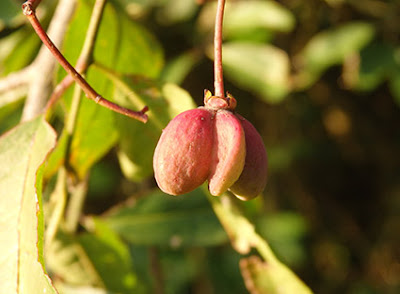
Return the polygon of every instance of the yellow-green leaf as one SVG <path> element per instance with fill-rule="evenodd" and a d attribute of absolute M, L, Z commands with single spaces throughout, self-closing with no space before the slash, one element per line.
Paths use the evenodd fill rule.
<path fill-rule="evenodd" d="M 50 150 L 54 147 L 56 137 L 52 128 L 40 117 L 29 122 L 19 125 L 15 128 L 0 138 L 0 195 L 0 246 L 2 254 L 0 269 L 0 293 L 56 293 L 49 278 L 46 274 L 42 260 L 43 218 L 41 211 L 41 174 L 37 172 Z"/>
<path fill-rule="evenodd" d="M 238 86 L 255 93 L 259 95 L 268 102 L 279 102 L 287 95 L 291 87 L 289 79 L 290 68 L 289 59 L 286 53 L 282 50 L 270 45 L 245 42 L 229 42 L 223 45 L 223 57 L 224 73 L 227 78 L 235 82 Z"/>
<path fill-rule="evenodd" d="M 301 88 L 307 87 L 313 83 L 325 70 L 331 66 L 339 64 L 343 62 L 345 58 L 352 54 L 356 54 L 371 41 L 375 33 L 375 28 L 371 23 L 361 22 L 351 22 L 338 27 L 321 32 L 313 36 L 296 58 L 300 71 L 297 79 L 298 87 Z"/>

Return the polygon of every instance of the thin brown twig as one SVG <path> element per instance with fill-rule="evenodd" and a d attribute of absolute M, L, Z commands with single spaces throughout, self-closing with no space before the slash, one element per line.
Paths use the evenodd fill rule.
<path fill-rule="evenodd" d="M 214 83 L 215 91 L 214 95 L 218 97 L 224 97 L 224 84 L 223 79 L 222 56 L 222 37 L 223 19 L 225 3 L 225 0 L 218 0 L 216 18 L 215 22 L 214 41 Z"/>
<path fill-rule="evenodd" d="M 42 41 L 48 48 L 60 64 L 72 77 L 79 85 L 85 93 L 87 97 L 102 106 L 110 109 L 116 112 L 138 120 L 145 123 L 148 118 L 145 112 L 147 108 L 137 112 L 123 107 L 116 104 L 112 102 L 107 100 L 97 93 L 76 70 L 72 66 L 65 58 L 53 43 L 45 32 L 36 16 L 35 12 L 34 5 L 36 0 L 27 0 L 22 6 L 23 12 L 30 22 L 32 26 Z"/>

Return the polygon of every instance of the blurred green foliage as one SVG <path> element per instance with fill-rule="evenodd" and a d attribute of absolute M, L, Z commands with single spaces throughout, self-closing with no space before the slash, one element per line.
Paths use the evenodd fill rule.
<path fill-rule="evenodd" d="M 279 259 L 291 268 L 315 293 L 392 294 L 400 292 L 400 40 L 400 3 L 396 0 L 281 0 L 229 0 L 225 12 L 223 59 L 226 88 L 238 101 L 238 111 L 256 126 L 264 140 L 269 158 L 269 181 L 263 195 L 249 202 L 235 203 L 255 227 L 257 233 L 267 241 Z M 277 293 L 270 286 L 287 274 L 284 267 L 273 272 L 253 251 L 242 254 L 232 249 L 228 230 L 220 224 L 201 189 L 177 198 L 160 193 L 152 178 L 152 156 L 154 147 L 163 128 L 178 113 L 202 104 L 203 88 L 213 88 L 212 45 L 215 5 L 214 1 L 176 0 L 110 0 L 106 6 L 87 79 L 104 96 L 134 110 L 149 105 L 149 122 L 145 125 L 118 115 L 85 99 L 80 106 L 76 130 L 70 145 L 62 131 L 70 108 L 72 91 L 67 91 L 56 106 L 50 123 L 57 130 L 59 139 L 43 170 L 45 187 L 44 200 L 45 214 L 53 214 L 52 191 L 60 166 L 68 159 L 72 182 L 87 182 L 88 190 L 78 233 L 70 234 L 62 227 L 45 253 L 47 269 L 60 293 L 246 293 Z M 40 41 L 20 13 L 18 0 L 0 1 L 0 73 L 3 79 L 30 64 L 39 50 Z M 79 0 L 73 19 L 69 25 L 62 51 L 73 64 L 79 56 L 94 1 Z M 27 91 L 25 87 L 0 91 L 0 132 L 4 133 L 18 124 Z M 53 11 L 54 1 L 42 0 L 43 23 L 48 23 Z M 3 145 L 25 152 L 18 144 L 2 138 Z M 59 81 L 66 75 L 61 68 L 53 79 Z"/>

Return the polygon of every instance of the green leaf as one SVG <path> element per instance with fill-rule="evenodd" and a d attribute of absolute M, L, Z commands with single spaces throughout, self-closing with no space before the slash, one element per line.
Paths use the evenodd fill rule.
<path fill-rule="evenodd" d="M 70 143 L 69 164 L 75 171 L 80 178 L 83 179 L 92 166 L 106 154 L 116 143 L 118 138 L 118 134 L 114 120 L 114 113 L 110 110 L 98 105 L 93 101 L 82 97 L 78 113 L 75 130 L 71 142 L 69 142 L 69 137 L 65 130 L 61 135 L 56 148 L 50 157 L 46 169 L 46 177 L 53 175 L 57 170 L 60 165 L 64 162 L 69 143 Z M 93 87 L 107 97 L 111 97 L 112 89 L 112 85 L 104 75 L 93 67 L 88 70 L 87 78 Z"/>
<path fill-rule="evenodd" d="M 21 117 L 23 102 L 25 101 L 18 95 L 23 93 L 16 93 L 20 91 L 18 90 L 2 94 L 0 94 L 0 109 L 0 133 L 3 133 L 8 130 L 15 126 L 19 123 Z"/>
<path fill-rule="evenodd" d="M 303 217 L 299 214 L 288 212 L 281 212 L 283 213 L 269 214 L 268 216 L 264 216 L 257 221 L 257 228 L 261 236 L 268 240 L 271 246 L 271 247 L 280 258 L 291 266 L 295 266 L 300 264 L 305 260 L 306 253 L 302 245 L 302 240 L 305 238 L 307 227 Z"/>
<path fill-rule="evenodd" d="M 188 285 L 194 281 L 198 276 L 202 274 L 204 260 L 200 258 L 188 258 L 187 253 L 186 254 L 179 250 L 159 250 L 160 254 L 160 262 L 163 274 L 163 279 L 165 280 L 164 293 L 167 294 L 186 293 Z M 199 255 L 203 256 L 202 247 L 201 249 L 193 248 L 194 252 L 190 253 L 194 255 Z"/>
<path fill-rule="evenodd" d="M 326 69 L 334 65 L 341 64 L 349 55 L 357 53 L 373 39 L 376 30 L 372 24 L 364 22 L 351 22 L 339 27 L 321 32 L 314 36 L 306 45 L 296 58 L 301 69 L 298 77 L 298 87 L 302 88 L 310 86 Z"/>
<path fill-rule="evenodd" d="M 361 51 L 360 56 L 360 62 L 358 74 L 356 78 L 356 82 L 352 85 L 350 84 L 349 86 L 356 90 L 365 91 L 372 91 L 378 86 L 386 79 L 391 76 L 395 68 L 396 63 L 394 56 L 395 52 L 393 47 L 387 44 L 381 43 L 375 43 L 368 46 Z"/>
<path fill-rule="evenodd" d="M 209 199 L 215 212 L 228 235 L 235 250 L 242 254 L 246 254 L 250 253 L 252 248 L 256 249 L 263 260 L 257 257 L 252 257 L 245 259 L 241 263 L 241 268 L 245 283 L 249 291 L 254 291 L 254 293 L 264 293 L 268 294 L 273 293 L 290 294 L 294 293 L 301 294 L 311 294 L 312 292 L 293 272 L 276 258 L 269 245 L 256 231 L 254 225 L 246 218 L 242 214 L 227 195 L 223 195 L 219 197 L 214 197 L 207 193 Z"/>
<path fill-rule="evenodd" d="M 191 51 L 182 54 L 167 63 L 162 72 L 161 76 L 161 80 L 166 82 L 178 84 L 178 85 L 182 83 L 186 77 L 196 64 L 200 61 L 201 57 L 197 52 Z"/>
<path fill-rule="evenodd" d="M 114 113 L 110 110 L 100 106 L 88 99 L 82 97 L 78 115 L 76 128 L 72 139 L 70 153 L 70 164 L 82 179 L 92 166 L 100 159 L 116 144 L 118 137 L 118 133 L 114 121 Z M 112 90 L 112 86 L 105 77 L 94 68 L 91 68 L 88 73 L 88 78 L 92 85 L 102 93 L 105 93 L 106 97 L 111 97 Z M 135 123 L 140 124 L 140 122 L 135 121 Z"/>
<path fill-rule="evenodd" d="M 6 26 L 15 25 L 19 23 L 22 19 L 21 10 L 20 5 L 18 5 L 18 2 L 10 0 L 4 0 L 0 1 L 0 31 Z"/>
<path fill-rule="evenodd" d="M 187 21 L 196 13 L 198 6 L 194 1 L 180 0 L 170 0 L 168 1 L 160 1 L 162 2 L 158 5 L 162 5 L 157 14 L 157 18 L 162 24 L 167 25 L 172 25 L 180 22 Z"/>
<path fill-rule="evenodd" d="M 152 78 L 158 77 L 161 71 L 163 64 L 163 53 L 160 45 L 152 35 L 143 27 L 139 24 L 131 20 L 115 1 L 108 1 L 103 15 L 96 41 L 94 52 L 94 61 L 112 69 L 117 72 L 141 75 Z M 64 51 L 68 60 L 75 61 L 79 55 L 81 50 L 81 46 L 76 44 L 83 44 L 85 35 L 84 32 L 88 26 L 94 1 L 79 1 L 75 14 L 65 39 L 64 46 Z"/>
<path fill-rule="evenodd" d="M 133 271 L 131 256 L 128 248 L 113 231 L 108 228 L 108 226 L 98 219 L 90 219 L 85 222 L 89 229 L 94 229 L 94 234 L 84 234 L 79 237 L 79 242 L 85 250 L 87 255 L 101 278 L 107 290 L 118 293 L 138 293 L 140 285 L 134 272 Z"/>
<path fill-rule="evenodd" d="M 27 93 L 27 88 L 29 88 L 25 85 L 22 85 L 4 93 L 0 93 L 0 121 L 11 112 L 15 111 L 19 106 L 21 106 L 23 98 Z"/>
<path fill-rule="evenodd" d="M 110 1 L 106 6 L 95 45 L 94 54 L 95 61 L 109 67 L 118 72 L 137 74 L 148 77 L 158 77 L 163 63 L 163 54 L 160 46 L 148 32 L 138 24 L 130 20 L 126 15 L 114 2 Z M 114 113 L 87 99 L 82 99 L 79 111 L 75 132 L 71 143 L 70 164 L 82 179 L 91 167 L 101 158 L 116 144 L 118 137 L 118 132 L 115 124 Z M 80 1 L 74 18 L 67 34 L 64 46 L 65 54 L 69 60 L 76 60 L 80 53 L 81 48 L 75 44 L 83 44 L 84 34 L 81 28 L 87 28 L 93 4 L 93 1 Z M 94 89 L 107 99 L 113 100 L 114 85 L 112 81 L 95 67 L 90 67 L 87 75 L 87 79 Z M 59 160 L 63 158 L 65 146 L 60 146 L 61 151 L 57 153 L 58 161 L 52 161 L 53 168 L 60 164 Z M 128 119 L 134 124 L 140 124 L 139 122 Z M 71 93 L 68 94 L 67 101 L 71 99 Z"/>
<path fill-rule="evenodd" d="M 249 1 L 239 1 L 231 3 L 228 3 L 224 20 L 224 33 L 226 33 L 228 37 L 232 35 L 238 34 L 238 32 L 249 31 L 260 28 L 281 32 L 289 32 L 293 30 L 295 25 L 295 19 L 292 13 L 278 2 L 272 1 L 264 1 L 251 0 Z"/>
<path fill-rule="evenodd" d="M 98 274 L 92 264 L 86 252 L 75 238 L 59 231 L 56 237 L 46 251 L 46 263 L 53 274 L 60 278 L 66 285 L 93 286 L 102 287 L 104 286 Z"/>
<path fill-rule="evenodd" d="M 229 42 L 223 45 L 223 63 L 225 75 L 240 87 L 253 92 L 259 95 L 265 100 L 272 103 L 281 101 L 287 95 L 290 90 L 289 73 L 290 72 L 288 55 L 285 52 L 275 47 L 268 45 L 254 43 L 240 42 Z"/>
<path fill-rule="evenodd" d="M 115 115 L 116 123 L 119 134 L 119 148 L 118 155 L 121 167 L 123 172 L 126 177 L 134 181 L 139 181 L 152 174 L 153 170 L 152 165 L 152 159 L 154 150 L 163 129 L 171 119 L 181 112 L 195 107 L 193 100 L 187 92 L 181 88 L 171 83 L 162 83 L 137 77 L 127 76 L 119 77 L 112 73 L 103 69 L 115 85 L 115 92 L 113 96 L 117 103 L 132 109 L 142 109 L 146 104 L 150 109 L 148 113 L 149 119 L 146 124 L 141 124 L 129 118 L 119 115 Z"/>
<path fill-rule="evenodd" d="M 62 164 L 64 163 L 65 159 L 65 154 L 66 154 L 69 141 L 69 136 L 65 129 L 64 129 L 59 137 L 57 141 L 56 147 L 54 149 L 48 157 L 45 166 L 45 178 L 48 179 L 55 174 L 56 174 Z"/>
<path fill-rule="evenodd" d="M 54 146 L 56 137 L 53 130 L 45 121 L 40 117 L 31 121 L 18 126 L 0 138 L 0 189 L 2 196 L 0 200 L 0 225 L 2 229 L 0 233 L 2 255 L 0 275 L 0 293 L 24 293 L 28 291 L 32 293 L 56 293 L 45 271 L 42 261 L 43 217 L 41 210 L 41 180 L 42 172 L 36 173 L 50 151 Z"/>
<path fill-rule="evenodd" d="M 34 58 L 41 43 L 40 40 L 31 27 L 27 26 L 19 29 L 15 32 L 4 38 L 0 38 L 0 70 L 1 74 L 7 74 L 21 69 L 29 64 Z"/>
<path fill-rule="evenodd" d="M 248 293 L 245 288 L 244 282 L 242 280 L 240 269 L 238 265 L 242 256 L 238 253 L 232 248 L 226 246 L 221 250 L 209 250 L 207 256 L 207 266 L 206 270 L 210 279 L 211 279 L 214 289 L 214 293 L 222 293 L 239 294 Z"/>
<path fill-rule="evenodd" d="M 226 242 L 226 235 L 203 195 L 200 190 L 196 190 L 184 196 L 176 197 L 157 192 L 138 201 L 135 206 L 121 208 L 103 219 L 109 226 L 127 240 L 133 244 L 146 245 L 159 245 L 175 247 L 186 246 L 207 246 L 220 244 Z"/>
<path fill-rule="evenodd" d="M 60 293 L 65 294 L 114 294 L 116 293 L 111 293 L 108 291 L 104 289 L 96 287 L 84 286 L 76 286 L 63 284 L 62 282 L 58 282 L 57 285 L 57 289 L 59 289 Z"/>
<path fill-rule="evenodd" d="M 244 35 L 248 36 L 255 32 L 262 30 L 266 31 L 289 32 L 293 30 L 295 25 L 295 19 L 292 13 L 282 5 L 274 1 L 246 0 L 248 1 L 242 1 L 228 2 L 226 5 L 224 19 L 224 25 L 223 29 L 225 38 L 228 39 L 237 38 Z M 209 2 L 203 9 L 199 18 L 199 26 L 201 31 L 209 32 L 213 32 L 216 9 L 216 3 Z"/>

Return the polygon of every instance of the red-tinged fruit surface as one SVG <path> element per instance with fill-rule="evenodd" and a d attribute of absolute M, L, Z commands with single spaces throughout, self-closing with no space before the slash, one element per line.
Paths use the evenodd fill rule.
<path fill-rule="evenodd" d="M 209 190 L 212 195 L 218 196 L 227 190 L 230 186 L 234 184 L 239 177 L 243 169 L 246 155 L 245 142 L 245 137 L 243 129 L 239 121 L 231 111 L 223 110 L 216 112 L 214 123 L 214 138 L 213 159 L 211 163 L 211 173 L 209 179 Z"/>
<path fill-rule="evenodd" d="M 213 128 L 212 113 L 203 108 L 199 108 L 186 111 L 180 114 L 171 121 L 163 131 L 154 153 L 153 164 L 156 180 L 158 185 L 163 192 L 173 195 L 185 194 L 193 190 L 203 183 L 207 178 L 209 174 L 209 168 L 211 164 L 211 158 L 213 143 Z"/>
<path fill-rule="evenodd" d="M 242 200 L 249 200 L 254 198 L 260 194 L 265 188 L 267 181 L 267 156 L 265 147 L 261 137 L 253 125 L 248 121 L 236 113 L 236 115 L 239 119 L 244 130 L 246 143 L 246 156 L 244 168 L 239 178 L 229 190 Z"/>
<path fill-rule="evenodd" d="M 262 139 L 252 124 L 234 112 L 236 105 L 236 99 L 229 93 L 226 98 L 212 96 L 210 92 L 206 90 L 204 100 L 205 106 L 184 112 L 173 119 L 163 131 L 154 153 L 153 164 L 157 184 L 163 192 L 173 195 L 185 194 L 193 190 L 208 180 L 208 187 L 211 194 L 217 197 L 229 189 L 234 194 L 241 200 L 247 200 L 252 199 L 261 193 L 265 188 L 267 177 L 267 155 Z"/>

